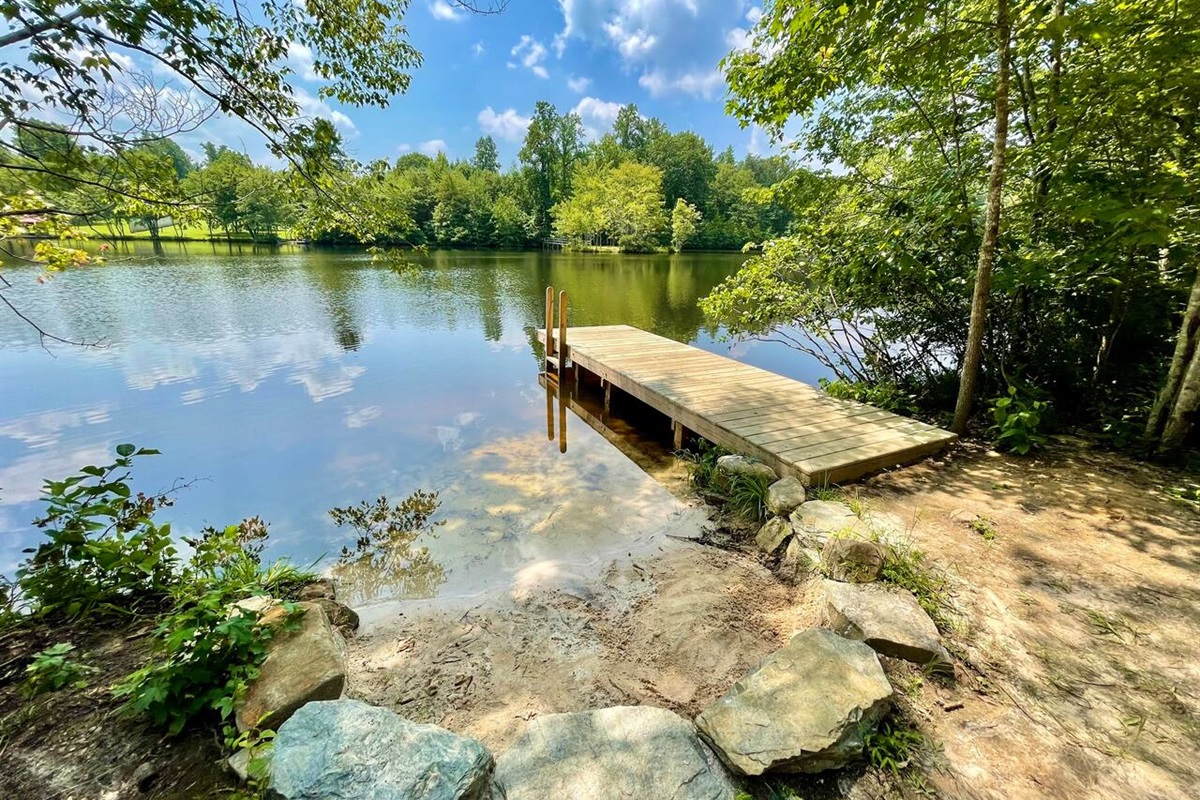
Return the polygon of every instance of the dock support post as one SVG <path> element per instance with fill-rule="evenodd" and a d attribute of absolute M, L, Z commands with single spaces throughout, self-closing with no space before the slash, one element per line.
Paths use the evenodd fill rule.
<path fill-rule="evenodd" d="M 684 434 L 684 428 L 681 422 L 676 420 L 672 420 L 674 450 L 678 451 L 682 449 Z"/>
<path fill-rule="evenodd" d="M 611 382 L 605 380 L 603 381 L 604 387 L 604 411 L 606 415 L 610 412 L 611 398 L 612 386 Z"/>

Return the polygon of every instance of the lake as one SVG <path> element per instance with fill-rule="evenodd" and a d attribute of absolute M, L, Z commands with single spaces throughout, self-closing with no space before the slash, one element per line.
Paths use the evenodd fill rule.
<path fill-rule="evenodd" d="M 729 344 L 706 326 L 696 302 L 743 263 L 741 254 L 618 255 L 451 251 L 418 255 L 407 274 L 398 275 L 360 251 L 313 251 L 218 244 L 164 244 L 160 251 L 139 243 L 119 244 L 106 265 L 75 270 L 38 285 L 35 268 L 6 269 L 8 298 L 50 332 L 71 339 L 102 340 L 102 347 L 40 346 L 35 331 L 4 309 L 0 316 L 0 570 L 8 576 L 38 535 L 32 528 L 43 478 L 63 478 L 84 465 L 110 463 L 114 446 L 125 441 L 163 451 L 136 463 L 134 488 L 155 491 L 190 481 L 163 515 L 182 536 L 257 514 L 271 524 L 268 554 L 328 566 L 355 534 L 334 525 L 327 510 L 384 495 L 398 501 L 416 489 L 439 492 L 441 525 L 424 540 L 438 569 L 434 580 L 380 579 L 354 599 L 358 604 L 413 594 L 465 601 L 499 587 L 518 591 L 549 576 L 585 575 L 615 556 L 654 547 L 666 531 L 700 525 L 703 514 L 669 494 L 600 433 L 569 414 L 567 453 L 547 437 L 547 397 L 538 380 L 541 353 L 533 331 L 543 323 L 546 285 L 569 292 L 571 325 L 629 324 L 812 383 L 825 374 L 818 364 L 776 343 Z"/>

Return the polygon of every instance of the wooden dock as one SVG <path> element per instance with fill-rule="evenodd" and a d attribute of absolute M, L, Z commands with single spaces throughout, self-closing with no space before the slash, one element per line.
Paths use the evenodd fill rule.
<path fill-rule="evenodd" d="M 750 456 L 770 465 L 781 475 L 793 475 L 811 486 L 851 481 L 873 471 L 910 462 L 940 450 L 957 438 L 953 433 L 861 403 L 836 399 L 809 385 L 626 325 L 566 328 L 564 297 L 549 376 L 553 380 L 571 368 L 596 375 L 607 393 L 616 387 L 671 418 L 678 446 L 686 429 L 731 451 Z M 545 344 L 545 328 L 537 334 Z"/>

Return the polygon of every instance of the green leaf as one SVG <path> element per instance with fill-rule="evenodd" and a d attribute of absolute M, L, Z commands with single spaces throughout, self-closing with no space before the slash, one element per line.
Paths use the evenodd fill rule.
<path fill-rule="evenodd" d="M 134 454 L 137 448 L 132 444 L 124 443 L 117 445 L 116 452 L 120 457 L 126 458 Z"/>

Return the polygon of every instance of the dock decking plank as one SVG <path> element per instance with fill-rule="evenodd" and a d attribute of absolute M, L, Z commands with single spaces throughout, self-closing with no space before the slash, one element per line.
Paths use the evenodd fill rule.
<path fill-rule="evenodd" d="M 909 462 L 939 450 L 958 438 L 953 433 L 861 403 L 836 399 L 806 384 L 629 326 L 571 326 L 567 331 L 568 358 L 574 365 L 596 375 L 714 443 L 761 460 L 783 474 L 792 474 L 807 483 L 850 481 L 877 469 Z M 539 341 L 545 342 L 545 331 L 538 330 Z"/>

